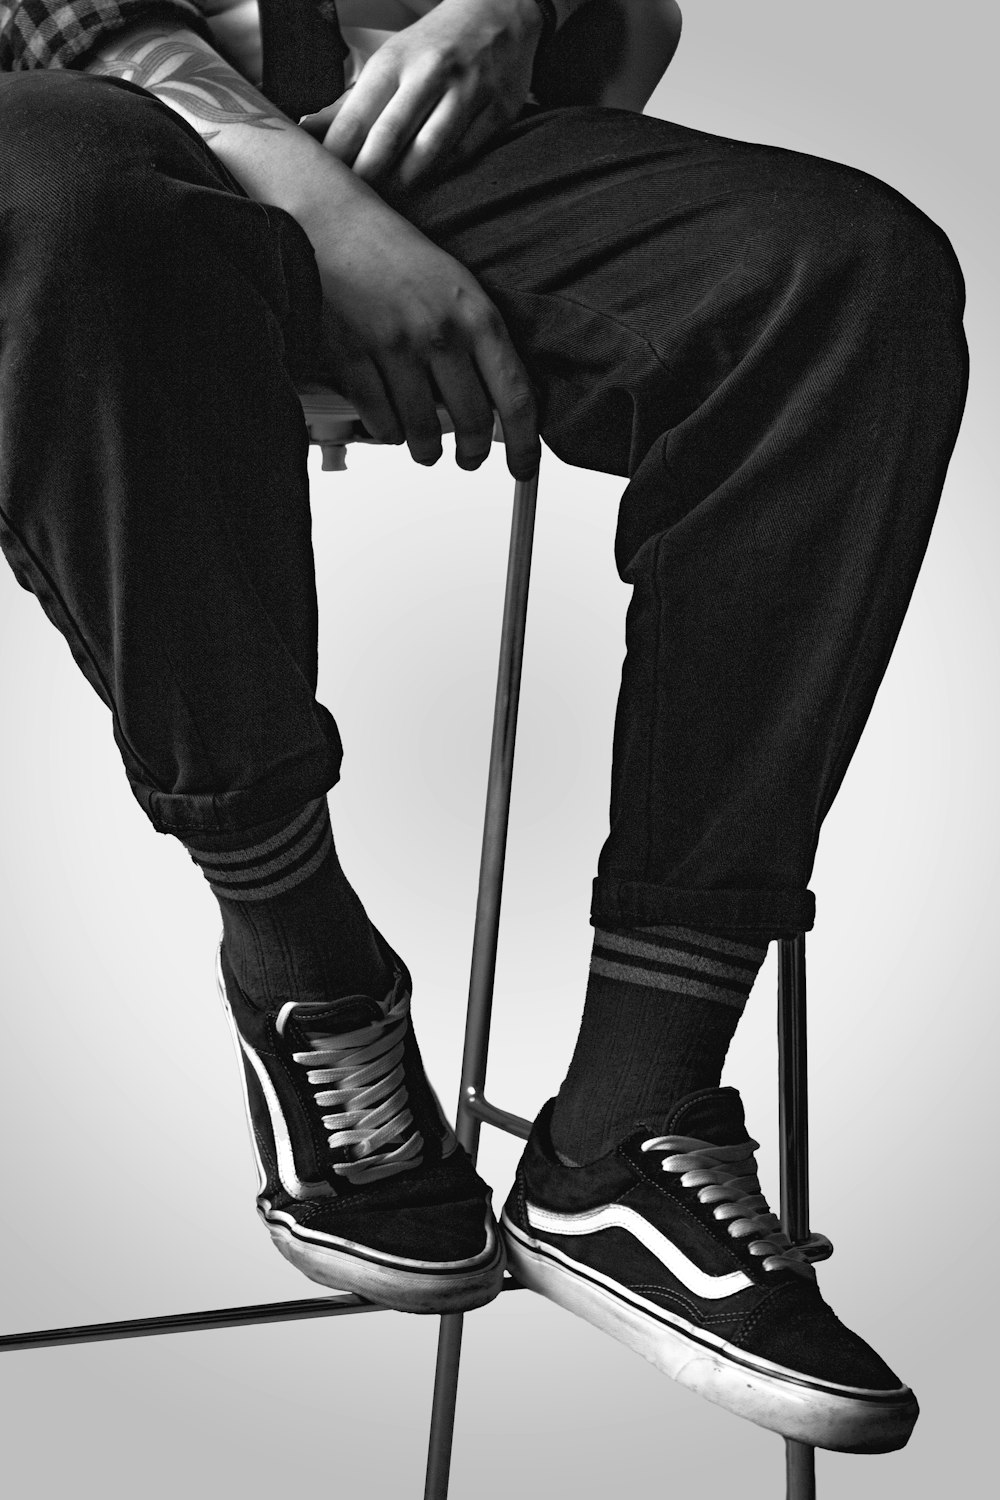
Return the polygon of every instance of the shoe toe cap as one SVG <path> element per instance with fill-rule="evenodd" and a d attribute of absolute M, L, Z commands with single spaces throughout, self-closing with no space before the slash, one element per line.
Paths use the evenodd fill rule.
<path fill-rule="evenodd" d="M 867 1342 L 842 1323 L 814 1286 L 790 1285 L 778 1290 L 754 1315 L 745 1341 L 757 1355 L 811 1378 L 872 1392 L 889 1393 L 907 1389 L 903 1381 Z"/>

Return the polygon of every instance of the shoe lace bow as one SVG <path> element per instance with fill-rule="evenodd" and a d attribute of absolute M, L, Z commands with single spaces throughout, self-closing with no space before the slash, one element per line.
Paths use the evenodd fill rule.
<path fill-rule="evenodd" d="M 770 1209 L 760 1187 L 754 1153 L 760 1144 L 755 1140 L 724 1146 L 685 1136 L 659 1136 L 642 1141 L 641 1150 L 664 1152 L 661 1170 L 680 1175 L 681 1186 L 697 1190 L 699 1202 L 711 1205 L 714 1217 L 726 1224 L 729 1234 L 738 1239 L 754 1236 L 747 1247 L 750 1254 L 762 1258 L 763 1269 L 767 1271 L 789 1270 L 815 1281 L 815 1269 L 804 1252 L 793 1244 L 781 1227 L 779 1219 Z"/>
<path fill-rule="evenodd" d="M 423 1139 L 410 1111 L 403 1065 L 405 1038 L 409 1023 L 409 996 L 404 992 L 392 1003 L 380 1002 L 384 1019 L 340 1034 L 310 1029 L 305 1019 L 310 1003 L 291 1002 L 278 1014 L 277 1029 L 281 1034 L 287 1014 L 294 1005 L 299 1011 L 298 1018 L 310 1042 L 310 1050 L 293 1052 L 294 1061 L 304 1067 L 318 1107 L 336 1111 L 323 1114 L 321 1121 L 328 1133 L 328 1144 L 333 1152 L 347 1151 L 349 1159 L 330 1163 L 331 1170 L 355 1183 L 374 1181 L 415 1167 L 422 1161 Z"/>

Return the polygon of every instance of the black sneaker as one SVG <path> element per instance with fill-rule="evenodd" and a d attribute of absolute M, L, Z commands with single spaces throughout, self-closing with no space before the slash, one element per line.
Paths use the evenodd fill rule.
<path fill-rule="evenodd" d="M 491 1301 L 501 1289 L 505 1257 L 490 1203 L 491 1194 L 449 1126 L 425 1074 L 409 1018 L 411 978 L 402 960 L 383 943 L 394 967 L 393 987 L 382 1001 L 360 993 L 326 1003 L 289 1001 L 277 1010 L 260 1010 L 242 993 L 220 943 L 217 967 L 218 985 L 241 1064 L 244 1098 L 260 1183 L 256 1207 L 279 1252 L 309 1278 L 328 1287 L 353 1292 L 403 1312 L 438 1313 L 469 1310 Z"/>
<path fill-rule="evenodd" d="M 840 1322 L 820 1294 L 812 1264 L 791 1245 L 761 1193 L 753 1153 L 758 1144 L 747 1135 L 739 1092 L 728 1087 L 692 1093 L 676 1105 L 663 1135 L 642 1127 L 593 1164 L 567 1168 L 554 1152 L 549 1129 L 554 1100 L 548 1101 L 534 1125 L 501 1217 L 510 1270 L 518 1280 L 612 1335 L 686 1387 L 757 1424 L 812 1446 L 850 1452 L 887 1452 L 905 1445 L 919 1412 L 912 1393 L 865 1342 Z"/>

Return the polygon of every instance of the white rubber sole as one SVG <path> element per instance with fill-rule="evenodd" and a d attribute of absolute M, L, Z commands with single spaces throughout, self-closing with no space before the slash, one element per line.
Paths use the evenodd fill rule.
<path fill-rule="evenodd" d="M 506 1242 L 508 1266 L 517 1280 L 607 1333 L 642 1356 L 681 1385 L 733 1413 L 784 1436 L 813 1446 L 842 1452 L 873 1453 L 896 1451 L 907 1442 L 919 1411 L 914 1395 L 905 1387 L 885 1394 L 814 1381 L 754 1356 L 690 1324 L 590 1268 L 584 1268 L 551 1245 L 541 1243 L 512 1223 L 504 1212 L 500 1222 Z"/>
<path fill-rule="evenodd" d="M 502 1242 L 489 1230 L 490 1243 L 482 1261 L 467 1270 L 449 1271 L 422 1270 L 426 1262 L 374 1258 L 376 1254 L 362 1245 L 353 1246 L 346 1240 L 339 1246 L 307 1243 L 290 1227 L 273 1222 L 262 1208 L 258 1210 L 276 1248 L 292 1265 L 310 1279 L 334 1290 L 355 1293 L 395 1310 L 423 1314 L 439 1314 L 472 1310 L 493 1300 L 501 1291 L 506 1260 Z"/>

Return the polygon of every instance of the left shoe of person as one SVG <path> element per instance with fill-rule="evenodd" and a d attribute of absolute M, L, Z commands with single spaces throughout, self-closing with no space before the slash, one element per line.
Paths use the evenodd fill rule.
<path fill-rule="evenodd" d="M 607 1332 L 692 1391 L 761 1426 L 815 1447 L 858 1453 L 888 1452 L 906 1445 L 919 1411 L 915 1396 L 872 1348 L 839 1320 L 820 1294 L 813 1265 L 790 1243 L 762 1193 L 738 1090 L 726 1087 L 695 1092 L 678 1102 L 661 1134 L 641 1126 L 593 1164 L 567 1167 L 557 1156 L 549 1132 L 555 1099 L 548 1100 L 534 1124 L 500 1220 L 510 1271 L 517 1280 Z"/>
<path fill-rule="evenodd" d="M 410 1013 L 412 981 L 405 963 L 376 932 L 394 974 L 385 994 L 350 994 L 323 1001 L 293 1000 L 263 1008 L 242 991 L 222 943 L 217 954 L 217 983 L 236 1051 L 258 1181 L 257 1212 L 277 1250 L 310 1280 L 404 1312 L 435 1314 L 470 1311 L 492 1301 L 503 1288 L 504 1250 L 492 1208 L 492 1192 L 456 1137 L 425 1072 Z"/>

